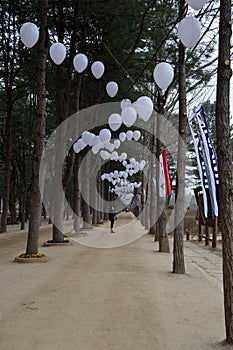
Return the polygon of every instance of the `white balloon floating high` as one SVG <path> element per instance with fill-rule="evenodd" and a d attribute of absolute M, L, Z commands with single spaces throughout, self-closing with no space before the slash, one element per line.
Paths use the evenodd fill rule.
<path fill-rule="evenodd" d="M 105 68 L 103 63 L 100 61 L 96 61 L 92 64 L 91 69 L 92 73 L 96 79 L 102 78 L 101 77 L 104 73 Z"/>
<path fill-rule="evenodd" d="M 39 32 L 38 28 L 34 23 L 28 22 L 22 25 L 20 29 L 20 36 L 23 43 L 27 48 L 31 48 L 35 45 L 39 38 Z"/>
<path fill-rule="evenodd" d="M 52 60 L 56 65 L 60 65 L 64 60 L 66 56 L 66 48 L 63 44 L 58 42 L 51 45 L 50 50 L 50 56 Z"/>
<path fill-rule="evenodd" d="M 103 142 L 110 141 L 111 139 L 111 134 L 110 130 L 106 129 L 102 129 L 101 131 L 100 129 L 99 136 L 99 137 L 102 143 Z"/>
<path fill-rule="evenodd" d="M 77 143 L 78 142 L 74 143 L 73 148 L 73 149 L 75 153 L 79 153 L 80 151 L 80 149 Z"/>
<path fill-rule="evenodd" d="M 147 96 L 142 96 L 138 98 L 134 104 L 134 108 L 135 108 L 139 116 L 139 118 L 143 119 L 145 122 L 148 121 L 153 111 L 153 103 L 151 99 Z"/>
<path fill-rule="evenodd" d="M 108 123 L 111 129 L 114 131 L 118 130 L 121 126 L 122 124 L 122 120 L 121 116 L 117 113 L 112 113 L 114 114 L 111 114 L 108 120 Z"/>
<path fill-rule="evenodd" d="M 126 136 L 127 140 L 131 141 L 133 137 L 133 131 L 132 130 L 128 130 L 126 133 Z"/>
<path fill-rule="evenodd" d="M 139 130 L 135 130 L 133 133 L 133 137 L 135 141 L 138 141 L 139 140 L 141 136 L 141 132 Z"/>
<path fill-rule="evenodd" d="M 108 82 L 106 86 L 106 90 L 108 95 L 113 98 L 115 95 L 116 97 L 116 95 L 118 91 L 118 84 L 116 82 L 112 81 L 110 82 Z"/>
<path fill-rule="evenodd" d="M 122 110 L 127 107 L 130 107 L 131 105 L 131 100 L 127 99 L 123 99 L 121 102 L 121 108 Z"/>
<path fill-rule="evenodd" d="M 79 53 L 80 54 L 76 54 L 73 60 L 73 64 L 75 69 L 78 73 L 82 73 L 86 68 L 88 64 L 88 59 L 86 55 L 85 54 Z"/>
<path fill-rule="evenodd" d="M 125 132 L 121 132 L 119 135 L 119 138 L 121 142 L 124 142 L 126 139 L 126 133 Z"/>
<path fill-rule="evenodd" d="M 135 122 L 137 117 L 137 113 L 135 109 L 132 107 L 127 107 L 123 109 L 121 113 L 121 117 L 124 124 L 128 127 L 132 126 Z"/>
<path fill-rule="evenodd" d="M 186 0 L 186 2 L 189 6 L 195 10 L 200 10 L 208 0 Z"/>
<path fill-rule="evenodd" d="M 161 63 L 157 64 L 154 70 L 153 75 L 155 81 L 158 86 L 162 89 L 166 89 L 171 83 L 174 77 L 174 70 L 172 66 L 169 63 L 165 62 L 159 62 Z"/>
<path fill-rule="evenodd" d="M 185 47 L 190 48 L 194 47 L 200 38 L 201 34 L 201 25 L 200 21 L 196 18 L 192 16 L 188 16 L 190 17 L 183 18 L 180 22 L 178 28 L 178 34 L 181 41 Z"/>
<path fill-rule="evenodd" d="M 116 139 L 115 141 L 114 139 L 114 148 L 117 149 L 119 148 L 121 144 L 120 140 Z"/>

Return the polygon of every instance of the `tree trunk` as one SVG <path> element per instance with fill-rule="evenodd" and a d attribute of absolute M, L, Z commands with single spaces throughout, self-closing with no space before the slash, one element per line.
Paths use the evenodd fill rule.
<path fill-rule="evenodd" d="M 39 0 L 40 16 L 40 27 L 39 50 L 38 64 L 37 87 L 37 103 L 36 126 L 36 135 L 35 150 L 34 159 L 33 190 L 32 199 L 31 214 L 29 224 L 28 236 L 27 243 L 26 254 L 38 254 L 38 244 L 39 232 L 41 213 L 41 199 L 39 183 L 39 175 L 40 163 L 42 155 L 43 149 L 45 129 L 45 120 L 46 98 L 45 82 L 46 70 L 46 65 L 47 49 L 46 45 L 47 25 L 47 12 L 48 0 Z"/>
<path fill-rule="evenodd" d="M 85 200 L 83 197 L 82 202 L 82 207 L 83 225 L 83 229 L 88 229 L 92 228 L 91 224 L 90 209 L 89 205 L 87 201 L 88 199 L 89 201 L 89 178 L 87 178 L 86 181 L 81 182 L 83 183 L 82 190 L 85 195 Z M 89 173 L 89 168 L 90 164 L 89 163 L 88 158 L 87 156 L 85 160 L 84 158 L 84 173 L 87 174 Z"/>
<path fill-rule="evenodd" d="M 155 235 L 154 236 L 154 241 L 158 241 L 159 240 L 157 227 L 157 202 L 156 193 L 157 193 L 155 181 L 156 177 L 157 162 L 156 161 L 156 151 L 157 147 L 156 140 L 156 123 L 155 116 L 152 121 L 152 134 L 150 137 L 150 169 L 149 167 L 150 175 L 149 177 L 150 181 L 150 227 L 149 234 Z"/>
<path fill-rule="evenodd" d="M 11 160 L 12 138 L 12 108 L 13 108 L 11 100 L 11 94 L 7 94 L 7 111 L 5 129 L 5 161 L 4 178 L 4 182 L 3 189 L 4 187 L 3 196 L 3 204 L 1 220 L 1 224 L 0 233 L 6 232 L 7 228 L 7 224 L 8 210 L 9 204 L 10 184 L 11 164 Z"/>
<path fill-rule="evenodd" d="M 21 194 L 20 213 L 19 211 L 20 226 L 20 230 L 24 230 L 25 228 L 25 220 L 26 204 L 26 191 L 23 191 Z"/>
<path fill-rule="evenodd" d="M 233 258 L 232 260 L 233 252 L 233 177 L 232 154 L 230 131 L 230 111 L 229 104 L 231 70 L 230 66 L 231 28 L 231 0 L 220 0 L 220 17 L 219 40 L 219 58 L 218 63 L 217 86 L 216 119 L 217 149 L 219 169 L 220 197 L 220 211 L 223 242 L 222 240 L 223 254 L 223 275 L 224 297 L 225 316 L 226 338 L 228 343 L 233 344 Z"/>
<path fill-rule="evenodd" d="M 159 163 L 160 163 L 159 157 L 160 157 L 163 146 L 162 140 L 164 136 L 163 133 L 163 121 L 158 114 L 157 123 L 157 135 L 156 156 L 157 160 L 156 175 L 157 182 L 156 183 L 157 198 L 156 213 L 158 217 L 156 231 L 157 229 L 157 233 L 159 240 L 159 251 L 161 252 L 170 253 L 170 249 L 168 235 L 166 231 L 166 221 L 167 217 L 166 202 L 166 198 L 160 197 L 160 169 Z M 158 96 L 158 106 L 159 114 L 162 114 L 164 111 L 164 102 L 160 96 Z"/>
<path fill-rule="evenodd" d="M 79 186 L 78 173 L 80 162 L 80 154 L 77 154 L 75 157 L 74 170 L 74 214 L 75 212 L 74 221 L 74 226 L 73 228 L 75 232 L 79 232 L 80 230 L 80 223 L 81 221 L 80 212 L 81 196 Z"/>
<path fill-rule="evenodd" d="M 173 273 L 181 274 L 185 274 L 184 252 L 183 248 L 184 226 L 184 214 L 185 192 L 185 171 L 186 149 L 185 145 L 186 139 L 187 120 L 186 105 L 186 81 L 185 58 L 185 48 L 180 41 L 179 48 L 179 135 L 178 146 L 177 169 L 177 176 L 176 180 L 177 186 L 175 212 L 175 227 L 174 232 L 173 255 Z M 180 0 L 179 7 L 179 13 L 182 19 L 185 15 L 184 10 L 185 4 L 185 0 Z"/>

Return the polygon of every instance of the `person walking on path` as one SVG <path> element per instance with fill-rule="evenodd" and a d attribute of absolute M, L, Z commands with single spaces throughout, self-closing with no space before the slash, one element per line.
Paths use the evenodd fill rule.
<path fill-rule="evenodd" d="M 110 228 L 110 233 L 115 233 L 114 229 L 113 231 L 114 224 L 116 217 L 116 213 L 113 211 L 109 213 Z M 112 208 L 113 210 L 115 209 L 113 208 Z"/>

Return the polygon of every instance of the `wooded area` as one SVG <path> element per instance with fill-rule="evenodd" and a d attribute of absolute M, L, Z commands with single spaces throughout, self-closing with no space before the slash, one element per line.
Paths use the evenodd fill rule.
<path fill-rule="evenodd" d="M 127 194 L 128 202 L 120 201 L 122 209 L 140 196 L 140 206 L 136 215 L 159 243 L 159 251 L 169 252 L 167 221 L 167 211 L 171 195 L 163 197 L 159 195 L 160 159 L 162 151 L 166 151 L 170 180 L 175 203 L 173 232 L 174 236 L 173 273 L 185 274 L 183 241 L 184 235 L 184 215 L 189 204 L 185 204 L 186 189 L 201 184 L 196 171 L 198 161 L 192 156 L 193 146 L 187 118 L 202 102 L 217 151 L 219 168 L 220 210 L 223 239 L 224 292 L 227 342 L 233 343 L 232 291 L 233 281 L 233 173 L 232 169 L 233 139 L 230 110 L 231 48 L 231 17 L 232 5 L 230 0 L 203 1 L 203 5 L 196 11 L 184 1 L 167 0 L 153 1 L 132 0 L 128 2 L 119 0 L 82 1 L 78 0 L 51 1 L 43 0 L 36 1 L 11 0 L 2 2 L 0 9 L 1 22 L 0 51 L 0 101 L 0 141 L 1 145 L 0 174 L 1 233 L 7 232 L 7 224 L 19 224 L 21 229 L 25 229 L 25 223 L 29 221 L 26 254 L 38 254 L 38 241 L 41 216 L 47 216 L 53 226 L 51 242 L 64 242 L 63 221 L 71 216 L 74 220 L 74 232 L 80 231 L 82 222 L 85 229 L 108 218 L 107 201 L 112 205 L 123 193 L 113 191 L 113 182 L 121 171 L 123 179 L 124 161 L 128 168 L 129 183 L 134 184 Z M 146 95 L 153 103 L 153 115 L 146 121 L 141 119 L 127 128 L 127 122 L 111 132 L 112 140 L 120 140 L 110 152 L 113 157 L 103 163 L 92 144 L 75 152 L 75 144 L 85 131 L 100 135 L 101 130 L 108 128 L 108 118 L 111 113 L 119 113 L 122 102 L 135 106 L 134 102 Z M 186 47 L 180 38 L 177 28 L 182 19 L 193 17 L 201 22 L 201 35 L 192 47 Z M 169 63 L 174 69 L 174 77 L 164 89 L 158 86 L 153 75 L 154 68 L 161 62 Z M 26 48 L 19 33 L 22 25 L 29 22 L 34 23 L 39 29 L 39 39 L 35 46 Z M 119 160 L 113 151 L 123 144 L 119 134 L 131 131 L 135 137 L 133 146 L 127 145 L 127 153 L 134 155 Z M 51 45 L 57 42 L 62 43 L 66 49 L 66 56 L 60 64 L 55 64 L 51 57 Z M 75 69 L 74 58 L 79 53 L 86 55 L 88 62 L 85 70 L 79 72 Z M 97 61 L 103 62 L 105 70 L 100 78 L 95 77 L 92 64 Z M 108 82 L 117 82 L 118 91 L 112 98 L 106 88 Z M 50 168 L 43 179 L 41 164 L 48 162 Z M 72 124 L 70 117 L 78 119 L 76 125 Z M 108 174 L 113 173 L 110 186 Z M 44 186 L 41 194 L 41 180 Z M 192 165 L 191 176 L 188 169 Z M 139 159 L 132 158 L 137 154 Z"/>

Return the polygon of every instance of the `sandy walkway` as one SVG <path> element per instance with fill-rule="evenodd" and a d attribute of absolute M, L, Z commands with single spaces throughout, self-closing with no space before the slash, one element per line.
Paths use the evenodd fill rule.
<path fill-rule="evenodd" d="M 139 350 L 202 350 L 221 349 L 224 336 L 223 305 L 221 291 L 196 268 L 190 258 L 186 259 L 187 274 L 183 276 L 170 274 L 172 254 L 161 254 L 156 251 L 158 247 L 150 236 L 146 235 L 132 243 L 121 247 L 109 249 L 96 249 L 74 243 L 68 247 L 41 247 L 40 251 L 49 256 L 49 262 L 42 264 L 18 264 L 13 261 L 14 257 L 24 250 L 26 233 L 13 233 L 0 235 L 0 257 L 1 267 L 0 278 L 1 282 L 0 289 L 1 300 L 0 315 L 0 350 L 35 350 L 39 349 L 50 350 L 122 350 L 126 349 Z M 41 229 L 41 243 L 52 236 L 47 226 Z M 142 230 L 138 221 L 137 230 Z M 124 226 L 115 230 L 124 230 Z"/>

